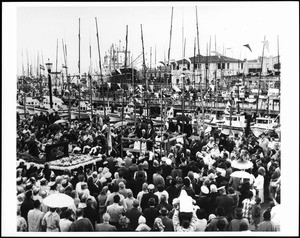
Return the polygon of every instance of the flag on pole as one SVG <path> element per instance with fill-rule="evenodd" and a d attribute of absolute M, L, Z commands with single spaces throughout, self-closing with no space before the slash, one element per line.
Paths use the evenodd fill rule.
<path fill-rule="evenodd" d="M 118 86 L 121 90 L 121 83 L 117 83 Z"/>
<path fill-rule="evenodd" d="M 252 52 L 251 48 L 249 44 L 244 44 L 246 45 L 242 45 L 244 46 L 250 50 Z"/>
<path fill-rule="evenodd" d="M 40 64 L 40 68 L 41 70 L 45 70 L 45 67 L 44 66 Z"/>

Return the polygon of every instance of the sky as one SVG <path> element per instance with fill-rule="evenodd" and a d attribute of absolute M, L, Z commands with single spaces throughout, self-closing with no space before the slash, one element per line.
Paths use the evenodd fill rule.
<path fill-rule="evenodd" d="M 192 57 L 194 49 L 194 40 L 196 36 L 196 17 L 195 6 L 197 6 L 200 42 L 200 53 L 204 55 L 211 35 L 211 49 L 214 50 L 214 41 L 215 35 L 217 40 L 217 50 L 223 53 L 223 48 L 233 48 L 225 53 L 228 57 L 254 59 L 262 54 L 262 42 L 265 36 L 269 43 L 269 51 L 265 51 L 266 56 L 277 55 L 277 36 L 279 36 L 279 49 L 282 66 L 281 83 L 281 111 L 280 115 L 282 136 L 282 196 L 284 207 L 283 217 L 290 217 L 282 220 L 283 232 L 271 235 L 298 235 L 299 209 L 299 185 L 299 127 L 299 3 L 295 1 L 291 2 L 196 2 L 158 2 L 154 3 L 146 2 L 130 2 L 114 3 L 110 2 L 103 6 L 104 3 L 59 3 L 55 2 L 27 3 L 2 3 L 2 129 L 2 167 L 2 184 L 5 190 L 2 197 L 2 215 L 10 214 L 10 219 L 2 219 L 2 234 L 10 236 L 16 236 L 14 219 L 15 215 L 11 208 L 15 206 L 15 170 L 16 126 L 15 122 L 16 94 L 16 77 L 22 68 L 22 63 L 26 65 L 27 56 L 32 63 L 36 61 L 37 54 L 42 55 L 45 63 L 49 60 L 54 64 L 56 56 L 56 43 L 58 38 L 58 65 L 62 66 L 62 38 L 67 46 L 69 73 L 78 74 L 78 22 L 81 18 L 81 72 L 87 72 L 89 64 L 89 45 L 91 41 L 93 66 L 98 60 L 98 52 L 96 40 L 95 16 L 97 17 L 100 40 L 100 49 L 102 57 L 112 44 L 118 44 L 121 39 L 121 45 L 125 46 L 126 25 L 128 25 L 128 48 L 135 58 L 142 52 L 141 33 L 140 25 L 142 24 L 146 57 L 146 64 L 150 64 L 150 47 L 152 47 L 152 65 L 154 65 L 154 50 L 156 46 L 156 62 L 163 60 L 168 51 L 170 35 L 171 15 L 172 7 L 174 7 L 170 59 L 180 60 L 183 55 L 183 45 L 182 28 L 186 39 L 186 57 Z M 241 46 L 248 43 L 252 49 L 252 53 L 245 47 Z M 41 235 L 30 233 L 22 236 L 36 236 Z"/>
<path fill-rule="evenodd" d="M 44 63 L 50 60 L 56 70 L 56 52 L 58 43 L 57 65 L 60 70 L 63 62 L 63 55 L 62 40 L 67 47 L 67 58 L 70 74 L 78 73 L 79 47 L 79 17 L 80 19 L 80 72 L 87 72 L 90 63 L 89 56 L 89 44 L 92 49 L 92 61 L 93 67 L 98 67 L 99 58 L 97 45 L 95 17 L 97 18 L 99 35 L 100 52 L 102 60 L 104 55 L 109 49 L 112 44 L 121 45 L 121 48 L 125 47 L 126 25 L 128 25 L 128 48 L 131 52 L 134 59 L 142 53 L 141 26 L 142 24 L 146 65 L 156 65 L 168 58 L 168 51 L 170 38 L 171 16 L 173 6 L 173 14 L 170 59 L 180 60 L 184 54 L 183 45 L 185 40 L 185 57 L 192 57 L 194 53 L 194 43 L 197 36 L 196 19 L 196 7 L 197 7 L 200 53 L 205 55 L 211 41 L 211 51 L 215 50 L 230 57 L 244 59 L 255 59 L 262 54 L 264 35 L 269 42 L 269 51 L 265 51 L 266 56 L 277 55 L 277 35 L 280 41 L 287 29 L 283 20 L 287 20 L 281 13 L 290 11 L 290 6 L 279 2 L 271 3 L 267 2 L 263 3 L 252 2 L 244 3 L 240 2 L 212 3 L 199 2 L 149 3 L 114 3 L 109 3 L 46 3 L 34 4 L 24 3 L 17 7 L 17 73 L 22 74 L 22 63 L 26 71 L 28 62 L 33 65 L 37 65 L 37 54 Z M 242 46 L 249 43 L 252 51 Z M 141 59 L 135 66 L 140 67 L 142 64 Z"/>

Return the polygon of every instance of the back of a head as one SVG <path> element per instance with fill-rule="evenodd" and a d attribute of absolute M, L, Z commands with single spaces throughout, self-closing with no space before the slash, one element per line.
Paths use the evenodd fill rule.
<path fill-rule="evenodd" d="M 148 204 L 149 202 L 149 206 L 155 206 L 155 199 L 154 198 L 150 198 Z"/>
<path fill-rule="evenodd" d="M 219 216 L 224 216 L 225 214 L 225 210 L 223 206 L 218 206 L 215 211 L 216 215 Z"/>
<path fill-rule="evenodd" d="M 34 200 L 33 205 L 34 208 L 39 208 L 41 203 L 40 204 L 40 200 L 38 199 L 36 200 Z"/>
<path fill-rule="evenodd" d="M 164 185 L 162 184 L 158 184 L 157 186 L 157 190 L 160 192 L 162 192 L 164 189 Z"/>
<path fill-rule="evenodd" d="M 187 187 L 191 186 L 190 185 L 190 179 L 187 177 L 186 176 L 183 180 L 183 184 Z"/>
<path fill-rule="evenodd" d="M 218 220 L 216 225 L 219 232 L 220 231 L 225 231 L 226 226 L 226 222 L 222 219 L 221 219 L 219 220 Z"/>
<path fill-rule="evenodd" d="M 240 224 L 239 229 L 239 231 L 247 231 L 249 228 L 248 224 L 246 222 L 242 221 Z"/>
<path fill-rule="evenodd" d="M 205 217 L 205 210 L 203 209 L 197 209 L 196 214 L 198 219 L 204 219 Z"/>
<path fill-rule="evenodd" d="M 115 195 L 113 198 L 114 203 L 119 203 L 120 199 L 120 196 L 119 195 Z"/>
<path fill-rule="evenodd" d="M 166 201 L 167 199 L 167 198 L 165 194 L 162 194 L 160 198 L 161 203 L 162 202 L 168 202 Z"/>
<path fill-rule="evenodd" d="M 251 199 L 253 196 L 253 192 L 252 191 L 248 191 L 246 195 L 246 198 Z"/>
<path fill-rule="evenodd" d="M 103 221 L 108 222 L 110 221 L 110 215 L 108 213 L 104 213 L 102 217 L 103 219 Z"/>
<path fill-rule="evenodd" d="M 138 208 L 139 206 L 139 202 L 136 198 L 133 202 L 133 206 L 134 208 Z"/>
<path fill-rule="evenodd" d="M 148 183 L 143 183 L 142 188 L 143 192 L 144 191 L 148 189 Z"/>
<path fill-rule="evenodd" d="M 235 214 L 237 219 L 242 219 L 243 217 L 243 215 L 242 208 L 238 207 L 235 209 Z"/>
<path fill-rule="evenodd" d="M 190 225 L 190 221 L 189 220 L 185 220 L 182 222 L 182 226 L 184 229 L 188 229 Z"/>

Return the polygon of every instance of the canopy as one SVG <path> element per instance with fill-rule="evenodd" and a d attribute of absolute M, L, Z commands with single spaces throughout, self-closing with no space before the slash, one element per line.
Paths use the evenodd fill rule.
<path fill-rule="evenodd" d="M 231 177 L 244 178 L 249 179 L 251 178 L 251 174 L 247 173 L 249 172 L 241 171 L 236 171 L 230 174 Z"/>

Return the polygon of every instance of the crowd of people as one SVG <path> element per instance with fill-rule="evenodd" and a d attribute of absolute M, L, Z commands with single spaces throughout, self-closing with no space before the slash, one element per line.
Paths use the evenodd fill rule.
<path fill-rule="evenodd" d="M 35 115 L 32 118 L 17 119 L 17 164 L 16 168 L 17 198 L 17 232 L 62 232 L 95 231 L 178 232 L 241 231 L 280 231 L 280 170 L 281 164 L 280 141 L 263 133 L 259 139 L 252 135 L 236 134 L 227 136 L 217 131 L 206 134 L 195 126 L 177 121 L 168 125 L 164 132 L 157 132 L 151 120 L 139 119 L 137 127 L 126 125 L 116 128 L 107 124 L 110 122 L 101 119 L 89 122 L 74 121 L 58 125 L 52 123 L 60 119 L 57 114 L 49 121 L 49 115 Z M 69 153 L 100 155 L 102 159 L 94 164 L 81 166 L 76 169 L 54 170 L 44 159 L 46 146 L 65 141 L 69 144 Z M 57 193 L 64 193 L 75 201 L 70 207 L 49 207 L 42 202 L 48 196 Z M 121 151 L 121 145 L 126 148 L 133 148 L 133 140 L 122 141 L 122 137 L 145 139 L 147 149 L 144 153 Z M 179 135 L 184 133 L 188 135 L 167 146 L 159 146 L 160 137 L 167 138 L 174 134 Z M 238 170 L 249 175 L 248 177 L 237 177 L 230 175 Z M 247 163 L 252 165 L 246 168 L 240 168 L 235 165 Z M 111 137 L 111 145 L 107 140 L 109 132 Z M 267 204 L 268 208 L 263 211 L 262 204 Z M 36 163 L 45 164 L 40 168 Z"/>

